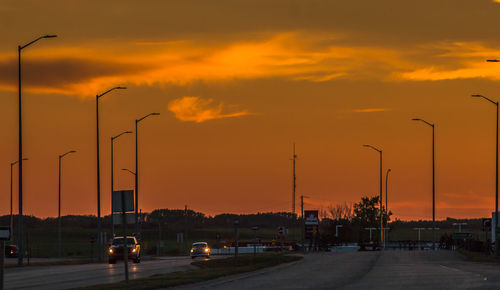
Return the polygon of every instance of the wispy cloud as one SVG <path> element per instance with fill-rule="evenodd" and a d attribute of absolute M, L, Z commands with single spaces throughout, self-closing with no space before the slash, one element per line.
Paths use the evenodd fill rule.
<path fill-rule="evenodd" d="M 170 102 L 168 106 L 168 109 L 175 114 L 176 118 L 185 122 L 194 122 L 201 123 L 210 120 L 244 116 L 250 114 L 246 111 L 241 111 L 229 113 L 223 113 L 224 107 L 224 103 L 214 104 L 213 99 L 204 99 L 193 96 L 184 96 L 184 97 L 176 99 Z"/>
<path fill-rule="evenodd" d="M 338 36 L 317 33 L 285 32 L 271 35 L 267 34 L 251 41 L 240 41 L 232 39 L 225 42 L 211 43 L 184 40 L 174 41 L 109 42 L 106 47 L 88 44 L 72 47 L 39 48 L 24 58 L 23 67 L 25 89 L 33 92 L 69 94 L 83 96 L 91 96 L 111 83 L 153 86 L 160 84 L 172 84 L 183 85 L 198 81 L 209 82 L 222 82 L 245 79 L 280 78 L 295 81 L 326 82 L 341 78 L 352 80 L 371 79 L 385 81 L 422 81 L 467 78 L 481 78 L 500 79 L 500 65 L 488 64 L 484 61 L 488 56 L 500 56 L 500 51 L 489 48 L 479 43 L 437 42 L 415 48 L 350 45 L 339 45 Z M 15 91 L 17 63 L 13 54 L 0 53 L 0 89 Z"/>
<path fill-rule="evenodd" d="M 500 55 L 500 50 L 490 48 L 480 43 L 472 42 L 443 42 L 439 43 L 424 45 L 421 49 L 425 51 L 429 58 L 428 62 L 423 62 L 416 68 L 410 71 L 401 73 L 400 78 L 413 81 L 431 81 L 478 78 L 485 78 L 497 80 L 500 79 L 500 65 L 496 64 L 487 63 L 486 60 Z"/>
<path fill-rule="evenodd" d="M 212 82 L 222 82 L 242 79 L 281 78 L 298 81 L 325 82 L 340 78 L 378 78 L 387 76 L 389 69 L 407 67 L 397 51 L 386 48 L 339 45 L 335 36 L 318 33 L 283 32 L 272 35 L 267 34 L 250 41 L 227 40 L 227 42 L 209 43 L 185 40 L 173 41 L 152 41 L 108 43 L 105 47 L 88 44 L 72 47 L 53 47 L 49 49 L 41 48 L 30 53 L 23 61 L 24 71 L 26 75 L 25 89 L 35 92 L 52 92 L 86 96 L 90 96 L 112 83 L 129 83 L 139 85 L 175 84 L 182 85 L 197 81 Z M 16 90 L 15 72 L 18 68 L 14 55 L 0 54 L 0 70 L 5 73 L 0 75 L 0 89 L 9 90 Z M 34 77 L 30 80 L 30 73 L 35 76 L 43 75 L 43 81 Z M 387 71 L 381 75 L 380 70 Z"/>

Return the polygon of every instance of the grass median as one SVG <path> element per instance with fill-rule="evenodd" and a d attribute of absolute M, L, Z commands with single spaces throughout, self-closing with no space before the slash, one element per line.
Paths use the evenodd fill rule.
<path fill-rule="evenodd" d="M 197 283 L 225 276 L 253 271 L 264 268 L 275 266 L 280 264 L 293 262 L 302 259 L 302 256 L 288 255 L 277 253 L 264 253 L 254 256 L 252 254 L 244 255 L 240 255 L 237 260 L 233 257 L 230 258 L 196 261 L 191 264 L 199 268 L 191 270 L 155 275 L 145 278 L 130 280 L 128 284 L 124 282 L 109 284 L 105 284 L 75 289 L 89 290 L 110 289 L 154 289 L 170 287 L 186 284 Z"/>
<path fill-rule="evenodd" d="M 458 249 L 458 252 L 464 256 L 470 261 L 477 262 L 485 262 L 496 263 L 500 263 L 500 257 L 495 255 L 483 252 L 474 252 L 463 249 Z"/>

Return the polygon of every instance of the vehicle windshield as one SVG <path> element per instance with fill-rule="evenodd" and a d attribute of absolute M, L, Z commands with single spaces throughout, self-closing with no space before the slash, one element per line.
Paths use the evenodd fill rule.
<path fill-rule="evenodd" d="M 205 244 L 193 244 L 193 248 L 196 249 L 201 249 L 207 247 L 207 245 Z"/>
<path fill-rule="evenodd" d="M 113 239 L 112 245 L 119 246 L 119 245 L 123 245 L 124 243 L 124 238 L 117 238 Z M 127 245 L 134 245 L 135 243 L 133 238 L 127 238 Z"/>

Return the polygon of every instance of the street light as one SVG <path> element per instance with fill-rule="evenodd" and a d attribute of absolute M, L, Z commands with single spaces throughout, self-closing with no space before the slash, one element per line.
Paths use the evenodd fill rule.
<path fill-rule="evenodd" d="M 500 252 L 500 242 L 498 237 L 496 233 L 496 228 L 498 228 L 498 182 L 499 184 L 498 176 L 499 172 L 498 171 L 498 163 L 499 147 L 498 143 L 499 127 L 498 123 L 499 123 L 499 101 L 494 101 L 482 95 L 478 94 L 473 94 L 471 97 L 482 98 L 488 101 L 496 106 L 496 155 L 495 159 L 496 165 L 496 171 L 495 178 L 496 182 L 495 187 L 495 242 L 495 251 L 498 255 Z M 488 60 L 488 62 L 500 62 L 497 60 Z"/>
<path fill-rule="evenodd" d="M 304 204 L 304 198 L 310 198 L 307 196 L 302 195 L 300 196 L 301 200 L 301 210 L 302 228 L 302 245 L 303 251 L 305 254 L 305 225 L 304 212 L 303 208 Z"/>
<path fill-rule="evenodd" d="M 433 230 L 432 228 L 433 236 L 433 249 L 436 250 L 436 234 L 435 229 L 436 231 L 435 216 L 435 124 L 431 123 L 419 118 L 414 118 L 411 120 L 416 121 L 420 121 L 424 123 L 432 128 L 432 206 Z"/>
<path fill-rule="evenodd" d="M 59 168 L 58 173 L 59 171 L 58 186 L 58 257 L 62 256 L 62 244 L 61 225 L 61 172 L 62 168 L 61 163 L 63 157 L 69 154 L 76 153 L 76 151 L 75 150 L 71 150 L 61 155 L 59 155 Z"/>
<path fill-rule="evenodd" d="M 380 242 L 383 243 L 384 243 L 383 224 L 383 217 L 382 208 L 383 208 L 382 193 L 382 150 L 375 147 L 371 145 L 366 145 L 366 144 L 362 146 L 365 147 L 370 148 L 372 149 L 378 152 L 379 152 L 380 158 L 380 178 L 379 182 L 380 188 L 379 187 L 380 201 L 380 221 L 381 225 L 380 230 Z"/>
<path fill-rule="evenodd" d="M 18 191 L 19 197 L 18 231 L 18 247 L 19 251 L 18 260 L 18 265 L 21 266 L 23 265 L 23 213 L 22 196 L 23 192 L 22 183 L 22 162 L 23 158 L 22 145 L 22 110 L 21 77 L 21 53 L 23 49 L 36 42 L 42 39 L 49 38 L 53 38 L 58 36 L 54 35 L 44 35 L 24 45 L 19 45 L 18 48 L 18 126 L 19 134 L 18 132 L 19 144 L 18 158 L 19 164 L 19 175 L 18 179 L 19 183 L 19 187 Z"/>
<path fill-rule="evenodd" d="M 139 176 L 138 155 L 138 126 L 139 122 L 145 119 L 150 116 L 156 116 L 161 114 L 159 113 L 151 113 L 139 119 L 135 120 L 135 152 L 135 205 L 135 224 L 136 228 L 135 231 L 137 236 L 139 233 L 138 212 L 138 200 L 139 194 L 138 196 L 139 186 Z"/>
<path fill-rule="evenodd" d="M 388 170 L 387 168 L 386 175 L 385 192 L 385 200 L 386 208 L 385 206 L 386 211 L 387 219 L 389 218 L 388 201 L 388 180 L 389 174 L 391 171 L 390 167 Z M 384 248 L 385 246 L 385 240 L 388 240 L 388 234 L 387 232 L 384 242 Z M 388 225 L 388 220 L 386 222 Z"/>
<path fill-rule="evenodd" d="M 119 87 L 119 86 L 110 89 L 100 94 L 96 94 L 96 133 L 97 149 L 96 153 L 97 159 L 97 221 L 98 231 L 97 235 L 98 245 L 98 261 L 102 263 L 102 248 L 103 244 L 101 231 L 102 229 L 101 210 L 101 206 L 100 201 L 101 203 L 100 190 L 100 157 L 99 126 L 99 99 L 103 96 L 112 91 L 118 89 L 126 89 L 126 87 Z"/>
<path fill-rule="evenodd" d="M 20 161 L 17 161 L 10 163 L 10 224 L 11 234 L 13 231 L 13 166 L 19 162 Z M 23 158 L 24 161 L 28 160 L 28 158 Z M 11 241 L 12 239 L 12 233 L 11 235 Z"/>
<path fill-rule="evenodd" d="M 120 170 L 126 171 L 130 173 L 135 176 L 136 174 L 136 173 L 128 169 L 124 168 L 123 168 Z"/>
<path fill-rule="evenodd" d="M 134 132 L 131 131 L 125 131 L 115 136 L 112 136 L 111 139 L 111 184 L 111 196 L 113 195 L 114 189 L 114 140 L 125 134 L 129 134 Z M 114 236 L 114 228 L 113 211 L 111 209 L 112 226 L 112 230 Z"/>

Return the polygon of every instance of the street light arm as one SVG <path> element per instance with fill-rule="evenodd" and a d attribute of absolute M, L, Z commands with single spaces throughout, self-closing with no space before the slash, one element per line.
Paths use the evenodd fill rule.
<path fill-rule="evenodd" d="M 379 152 L 380 154 L 382 151 L 382 150 L 375 147 L 374 146 L 365 144 L 365 145 L 362 146 L 365 147 L 370 148 Z"/>
<path fill-rule="evenodd" d="M 22 49 L 23 49 L 28 46 L 42 39 L 47 38 L 53 38 L 58 36 L 56 35 L 43 35 L 45 36 L 41 36 L 34 40 L 22 46 L 19 46 L 20 51 Z"/>
<path fill-rule="evenodd" d="M 113 137 L 111 137 L 112 140 L 116 139 L 122 135 L 125 134 L 129 134 L 134 132 L 131 131 L 125 131 Z"/>
<path fill-rule="evenodd" d="M 58 156 L 61 158 L 62 158 L 67 155 L 72 153 L 76 153 L 76 151 L 74 150 L 70 150 L 72 151 L 69 151 L 61 155 Z"/>
<path fill-rule="evenodd" d="M 11 166 L 12 166 L 20 162 L 18 161 L 20 160 L 13 162 L 12 161 Z M 23 161 L 30 160 L 28 158 L 24 158 L 22 159 Z"/>
<path fill-rule="evenodd" d="M 153 112 L 155 113 L 151 113 L 141 118 L 136 120 L 136 123 L 138 123 L 146 118 L 150 116 L 154 116 L 159 115 L 161 114 L 159 113 Z"/>
<path fill-rule="evenodd" d="M 128 169 L 124 168 L 122 168 L 123 171 L 127 171 L 132 174 L 135 175 L 136 175 L 136 173 Z"/>
<path fill-rule="evenodd" d="M 426 121 L 422 119 L 418 118 L 414 118 L 411 120 L 415 121 L 419 121 L 423 122 L 428 125 L 432 127 L 434 127 L 434 124 Z"/>
<path fill-rule="evenodd" d="M 474 94 L 470 96 L 478 98 L 483 98 L 492 103 L 498 106 L 499 103 L 496 101 L 494 101 L 485 96 L 478 94 Z"/>
<path fill-rule="evenodd" d="M 101 94 L 99 94 L 98 93 L 97 98 L 99 98 L 112 91 L 118 89 L 127 89 L 126 87 L 116 86 L 118 87 L 114 87 L 108 90 Z"/>

